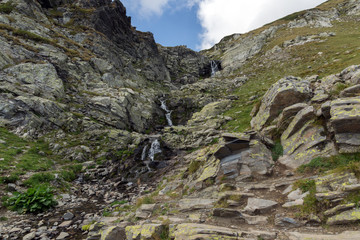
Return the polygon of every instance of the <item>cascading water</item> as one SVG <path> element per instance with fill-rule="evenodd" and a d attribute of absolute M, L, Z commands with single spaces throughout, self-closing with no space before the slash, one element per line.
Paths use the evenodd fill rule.
<path fill-rule="evenodd" d="M 156 140 L 155 138 L 151 144 L 151 148 L 150 146 L 148 157 L 149 157 L 151 161 L 154 161 L 155 156 L 157 153 L 161 153 L 162 152 L 161 148 L 160 143 L 157 138 Z"/>
<path fill-rule="evenodd" d="M 160 100 L 161 104 L 161 106 L 160 106 L 165 112 L 166 119 L 169 126 L 173 126 L 172 120 L 171 119 L 171 115 L 172 111 L 169 110 L 166 105 L 165 100 Z"/>
<path fill-rule="evenodd" d="M 211 67 L 211 75 L 212 77 L 215 76 L 216 72 L 217 72 L 219 71 L 217 62 L 213 60 L 212 59 L 210 63 Z"/>
<path fill-rule="evenodd" d="M 141 157 L 141 159 L 143 162 L 146 158 L 147 151 L 148 145 L 146 145 L 143 149 Z"/>

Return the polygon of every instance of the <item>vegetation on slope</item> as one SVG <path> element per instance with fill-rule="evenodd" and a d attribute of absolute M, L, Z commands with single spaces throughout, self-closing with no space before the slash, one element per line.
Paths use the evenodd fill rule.
<path fill-rule="evenodd" d="M 304 77 L 314 75 L 318 75 L 322 77 L 339 72 L 348 66 L 360 63 L 360 44 L 359 46 L 360 31 L 357 20 L 349 18 L 348 21 L 334 22 L 332 28 L 308 28 L 310 27 L 287 29 L 287 28 L 279 30 L 271 41 L 267 44 L 263 50 L 247 62 L 233 77 L 246 75 L 250 79 L 234 93 L 240 98 L 233 103 L 233 107 L 224 114 L 233 118 L 234 120 L 227 123 L 223 128 L 232 131 L 241 132 L 249 129 L 251 117 L 250 114 L 253 106 L 257 104 L 270 86 L 280 79 L 286 76 L 295 76 Z M 298 36 L 303 36 L 322 33 L 323 32 L 335 32 L 335 36 L 326 38 L 324 42 L 310 42 L 303 45 L 295 46 L 284 48 L 282 53 L 283 59 L 270 59 L 264 56 L 265 53 L 277 45 L 281 46 L 284 41 L 294 39 Z M 255 95 L 255 100 L 248 100 Z"/>

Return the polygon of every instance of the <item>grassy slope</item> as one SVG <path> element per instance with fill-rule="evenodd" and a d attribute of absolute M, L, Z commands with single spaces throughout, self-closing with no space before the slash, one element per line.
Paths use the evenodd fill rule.
<path fill-rule="evenodd" d="M 240 88 L 235 91 L 240 100 L 236 101 L 233 106 L 225 115 L 230 116 L 235 119 L 227 124 L 224 128 L 230 131 L 243 131 L 249 128 L 251 118 L 249 114 L 257 100 L 251 102 L 247 99 L 254 95 L 261 96 L 265 93 L 270 86 L 281 78 L 289 75 L 302 77 L 314 75 L 318 75 L 321 77 L 337 73 L 351 65 L 360 64 L 360 31 L 358 23 L 355 18 L 345 17 L 346 21 L 340 22 L 334 22 L 332 28 L 301 28 L 289 29 L 285 28 L 278 31 L 276 35 L 265 47 L 262 51 L 246 63 L 239 71 L 238 76 L 246 75 L 249 76 L 249 81 Z M 291 47 L 285 49 L 284 53 L 287 57 L 282 60 L 268 60 L 264 57 L 264 53 L 277 45 L 281 46 L 284 41 L 293 39 L 297 36 L 303 36 L 322 33 L 323 32 L 334 32 L 337 36 L 325 38 L 326 42 L 311 42 L 304 45 Z"/>
<path fill-rule="evenodd" d="M 2 140 L 0 144 L 0 187 L 4 187 L 9 183 L 20 181 L 21 185 L 28 187 L 35 187 L 39 185 L 54 183 L 56 186 L 61 188 L 66 186 L 66 181 L 71 181 L 75 179 L 77 173 L 81 172 L 82 166 L 75 163 L 70 163 L 53 154 L 49 149 L 48 144 L 41 140 L 35 141 L 27 141 L 10 132 L 4 128 L 0 128 L 0 140 Z M 55 174 L 57 174 L 61 177 L 55 181 Z"/>

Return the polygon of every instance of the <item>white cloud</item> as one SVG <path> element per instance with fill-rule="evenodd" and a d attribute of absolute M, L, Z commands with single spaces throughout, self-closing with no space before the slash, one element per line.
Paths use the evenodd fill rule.
<path fill-rule="evenodd" d="M 203 32 L 201 35 L 201 44 L 200 49 L 204 49 L 212 47 L 216 43 L 220 41 L 224 36 L 236 33 L 244 33 L 285 16 L 294 12 L 314 7 L 319 4 L 326 1 L 324 0 L 255 0 L 251 1 L 247 0 L 201 0 L 199 7 L 198 17 L 203 28 Z"/>
<path fill-rule="evenodd" d="M 199 20 L 204 32 L 200 33 L 201 43 L 197 48 L 202 49 L 210 48 L 225 36 L 235 33 L 244 33 L 292 13 L 317 6 L 326 0 L 121 0 L 127 6 L 138 12 L 141 17 L 147 18 L 162 15 L 164 11 L 176 11 L 185 8 L 191 8 L 197 5 L 199 6 L 198 15 Z"/>

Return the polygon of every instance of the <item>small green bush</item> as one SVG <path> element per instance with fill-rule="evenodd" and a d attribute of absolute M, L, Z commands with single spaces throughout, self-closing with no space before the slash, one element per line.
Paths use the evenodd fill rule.
<path fill-rule="evenodd" d="M 308 192 L 310 193 L 304 198 L 304 202 L 303 206 L 300 207 L 301 213 L 307 215 L 305 214 L 316 213 L 319 209 L 318 202 L 315 196 L 316 192 L 316 184 L 314 180 L 311 180 L 306 179 L 302 180 L 298 180 L 296 183 L 295 181 L 293 188 L 295 189 L 300 188 L 303 193 Z"/>
<path fill-rule="evenodd" d="M 12 1 L 9 1 L 5 3 L 1 3 L 0 6 L 0 12 L 2 13 L 9 14 L 14 10 L 15 6 Z"/>
<path fill-rule="evenodd" d="M 348 154 L 340 154 L 338 155 L 325 158 L 323 157 L 319 157 L 314 159 L 309 163 L 301 166 L 296 170 L 301 173 L 314 172 L 319 172 L 321 173 L 327 171 L 336 169 L 343 170 L 348 170 L 352 171 L 356 174 L 359 174 L 360 169 L 359 169 L 357 164 L 355 164 L 360 162 L 360 153 L 352 153 Z"/>
<path fill-rule="evenodd" d="M 19 179 L 18 175 L 14 174 L 13 174 L 9 176 L 6 176 L 0 177 L 0 183 L 6 184 L 9 183 L 15 183 L 18 179 L 19 181 Z"/>
<path fill-rule="evenodd" d="M 49 209 L 49 208 L 53 207 L 58 203 L 54 200 L 52 191 L 49 187 L 43 186 L 39 186 L 36 188 L 30 188 L 24 193 L 15 193 L 13 197 L 8 198 L 4 204 L 11 210 L 16 211 L 20 213 L 33 213 L 42 212 Z"/>
<path fill-rule="evenodd" d="M 272 153 L 272 157 L 274 161 L 277 161 L 279 158 L 280 157 L 283 155 L 283 146 L 282 146 L 280 141 L 277 141 L 272 149 L 271 148 Z"/>
<path fill-rule="evenodd" d="M 51 173 L 37 173 L 33 175 L 30 178 L 25 181 L 24 180 L 24 185 L 30 187 L 35 187 L 39 185 L 47 184 L 54 180 L 55 180 L 55 176 Z"/>
<path fill-rule="evenodd" d="M 189 170 L 189 174 L 193 174 L 194 173 L 199 169 L 202 164 L 200 161 L 193 161 L 190 163 Z"/>
<path fill-rule="evenodd" d="M 60 173 L 60 175 L 64 180 L 69 182 L 74 181 L 77 177 L 78 174 L 81 173 L 82 169 L 82 165 L 81 164 L 77 164 L 75 165 L 71 165 L 63 167 L 63 169 Z"/>
<path fill-rule="evenodd" d="M 23 37 L 34 41 L 39 42 L 50 44 L 53 43 L 50 39 L 46 38 L 43 37 L 38 35 L 31 32 L 20 29 L 16 29 L 13 31 L 14 35 L 22 36 Z"/>
<path fill-rule="evenodd" d="M 309 191 L 312 192 L 310 191 L 315 191 L 316 189 L 315 181 L 314 180 L 310 180 L 304 179 L 306 180 L 299 180 L 294 183 L 293 188 L 295 189 L 299 188 L 304 193 Z"/>

